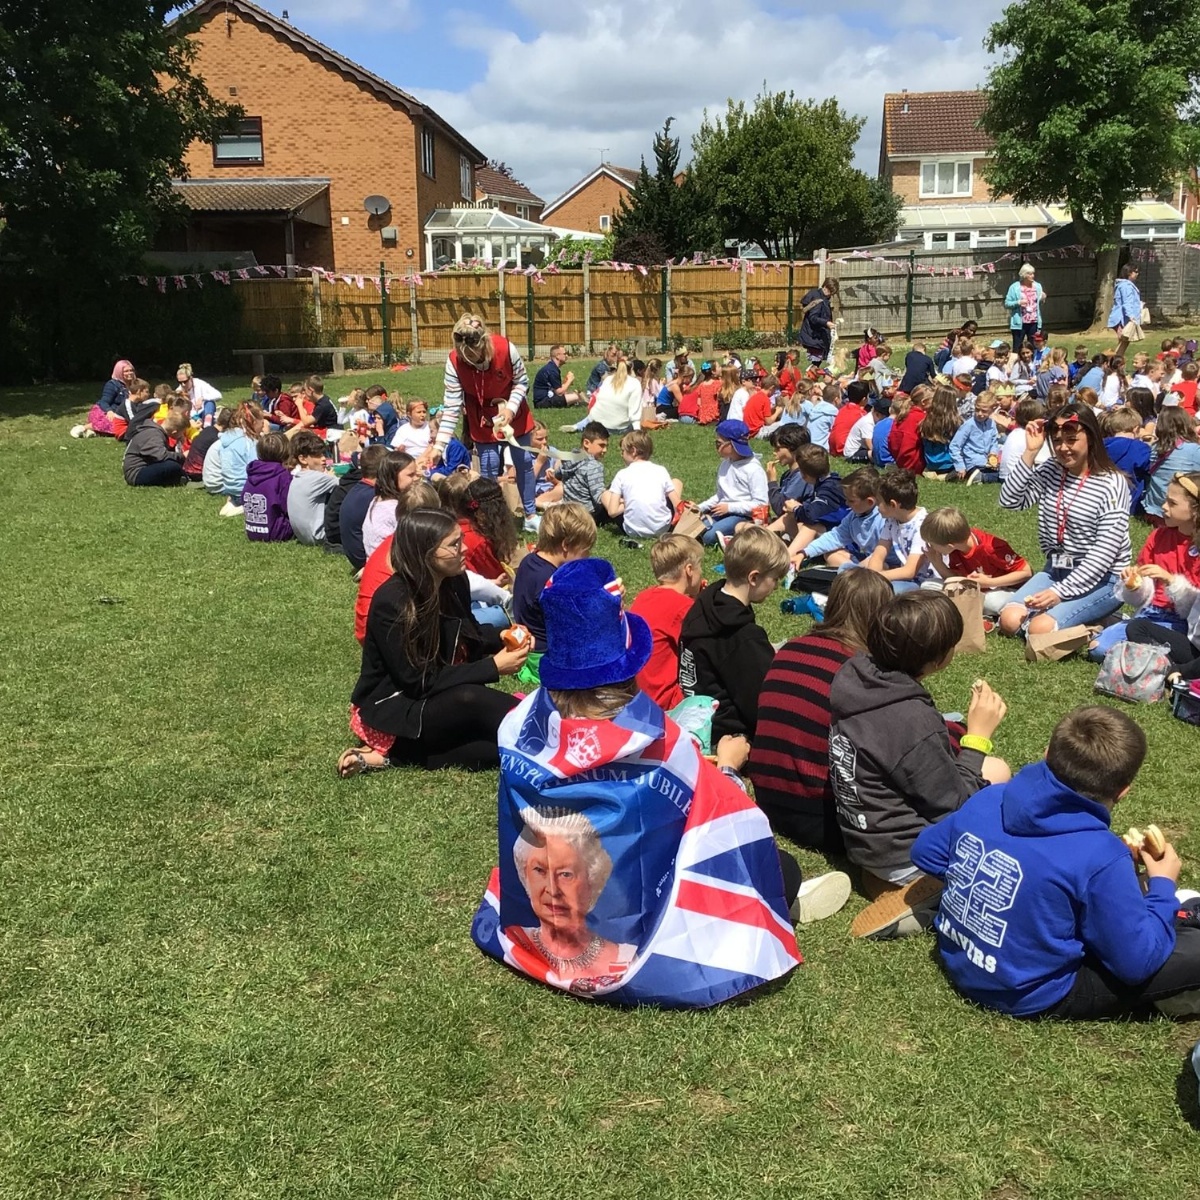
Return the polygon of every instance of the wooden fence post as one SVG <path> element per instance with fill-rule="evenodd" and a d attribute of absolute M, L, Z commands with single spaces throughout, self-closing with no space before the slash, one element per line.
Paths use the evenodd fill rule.
<path fill-rule="evenodd" d="M 664 270 L 663 275 L 662 328 L 662 336 L 664 352 L 669 348 L 671 340 L 671 289 L 672 267 L 668 264 Z"/>
<path fill-rule="evenodd" d="M 590 280 L 589 263 L 585 260 L 582 265 L 583 311 L 583 335 L 586 351 L 589 355 L 592 351 L 591 324 L 590 297 Z"/>
<path fill-rule="evenodd" d="M 321 330 L 323 326 L 321 283 L 321 273 L 318 268 L 312 268 L 311 273 L 311 280 L 314 311 L 314 322 L 317 329 Z"/>
<path fill-rule="evenodd" d="M 391 350 L 390 317 L 388 301 L 388 288 L 386 264 L 381 261 L 380 266 L 380 295 L 383 359 L 385 367 L 391 364 Z"/>
<path fill-rule="evenodd" d="M 747 324 L 747 264 L 745 259 L 741 259 L 739 264 L 740 284 L 740 325 L 744 328 Z"/>
<path fill-rule="evenodd" d="M 421 360 L 419 340 L 417 303 L 416 296 L 416 281 L 410 277 L 409 288 L 410 326 L 411 337 L 410 360 L 413 364 L 419 364 Z"/>
<path fill-rule="evenodd" d="M 499 314 L 499 330 L 502 337 L 507 337 L 506 313 L 505 272 L 503 266 L 498 269 L 498 292 Z"/>

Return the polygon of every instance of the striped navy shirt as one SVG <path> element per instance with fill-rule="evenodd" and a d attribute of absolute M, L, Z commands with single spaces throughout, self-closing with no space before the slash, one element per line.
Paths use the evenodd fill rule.
<path fill-rule="evenodd" d="M 1038 505 L 1037 533 L 1040 549 L 1048 556 L 1060 546 L 1074 559 L 1074 567 L 1064 579 L 1053 584 L 1053 590 L 1065 600 L 1082 597 L 1102 584 L 1108 576 L 1128 566 L 1132 560 L 1129 530 L 1129 492 L 1126 477 L 1119 471 L 1091 474 L 1082 479 L 1072 476 L 1053 458 L 1031 469 L 1022 457 L 1014 460 L 1001 487 L 1000 506 L 1017 511 Z"/>

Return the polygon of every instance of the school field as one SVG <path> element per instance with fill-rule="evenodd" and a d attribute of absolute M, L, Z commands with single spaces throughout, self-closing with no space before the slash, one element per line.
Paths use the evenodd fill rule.
<path fill-rule="evenodd" d="M 333 777 L 359 658 L 352 631 L 354 588 L 345 560 L 291 544 L 253 545 L 204 493 L 128 489 L 113 442 L 68 437 L 100 390 L 97 384 L 0 390 L 0 508 L 4 512 L 5 648 L 0 694 L 6 759 L 0 813 L 0 1196 L 92 1198 L 459 1197 L 724 1197 L 1178 1199 L 1200 1196 L 1200 1107 L 1188 1059 L 1200 1022 L 1060 1026 L 1019 1023 L 974 1010 L 955 998 L 939 970 L 932 936 L 890 944 L 853 943 L 848 925 L 864 901 L 799 934 L 806 963 L 781 987 L 752 1001 L 694 1014 L 595 1007 L 519 979 L 474 949 L 468 926 L 495 858 L 495 776 L 397 771 L 341 782 Z M 1019 645 L 997 641 L 930 681 L 942 710 L 965 710 L 971 680 L 984 674 L 1009 702 L 996 750 L 1017 767 L 1040 757 L 1057 716 L 1092 697 L 1094 665 L 1026 665 Z M 1151 737 L 1151 755 L 1116 823 L 1160 823 L 1185 857 L 1184 884 L 1200 887 L 1200 734 L 1158 706 L 1129 709 Z M 921 483 L 923 504 L 959 503 L 973 520 L 1035 555 L 1034 518 L 998 510 L 997 489 Z M 655 436 L 657 454 L 699 499 L 711 492 L 716 463 L 711 429 L 674 428 Z M 329 382 L 385 383 L 405 394 L 440 399 L 440 365 Z M 612 558 L 632 593 L 651 582 L 646 552 L 623 550 L 603 531 L 595 552 Z M 776 595 L 759 613 L 774 640 L 807 630 L 808 619 L 781 616 Z M 230 398 L 245 396 L 245 380 L 214 379 Z M 838 865 L 800 851 L 806 873 Z M 582 381 L 593 360 L 570 364 Z"/>

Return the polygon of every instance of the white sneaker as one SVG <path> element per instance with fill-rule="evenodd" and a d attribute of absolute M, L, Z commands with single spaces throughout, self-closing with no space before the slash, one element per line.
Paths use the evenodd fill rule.
<path fill-rule="evenodd" d="M 540 531 L 541 517 L 536 515 L 527 515 L 524 520 L 522 528 L 522 532 L 536 534 Z"/>
<path fill-rule="evenodd" d="M 723 532 L 718 531 L 715 536 L 723 555 L 730 540 L 730 535 Z"/>
<path fill-rule="evenodd" d="M 804 925 L 832 916 L 843 908 L 851 894 L 851 879 L 846 873 L 834 871 L 804 881 L 790 910 L 793 922 Z"/>
<path fill-rule="evenodd" d="M 233 505 L 232 500 L 227 500 L 223 506 L 219 511 L 218 515 L 222 517 L 232 517 L 244 515 L 244 507 Z"/>
<path fill-rule="evenodd" d="M 97 431 L 90 426 L 86 426 L 82 436 L 86 439 L 98 436 Z"/>
<path fill-rule="evenodd" d="M 83 424 L 75 424 L 70 431 L 70 436 L 77 439 L 83 437 L 87 426 Z"/>
<path fill-rule="evenodd" d="M 1200 899 L 1200 891 L 1189 889 L 1177 889 L 1176 894 L 1177 904 L 1181 907 L 1191 900 Z"/>

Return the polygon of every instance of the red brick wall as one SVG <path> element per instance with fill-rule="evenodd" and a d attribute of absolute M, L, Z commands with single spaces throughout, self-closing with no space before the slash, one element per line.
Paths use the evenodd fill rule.
<path fill-rule="evenodd" d="M 419 136 L 414 121 L 400 104 L 384 98 L 263 26 L 232 12 L 230 22 L 218 9 L 193 36 L 198 50 L 195 70 L 215 97 L 239 103 L 248 115 L 263 118 L 264 165 L 214 167 L 211 147 L 197 143 L 189 149 L 186 159 L 191 178 L 252 178 L 329 177 L 332 231 L 296 224 L 297 262 L 345 271 L 376 271 L 381 260 L 396 274 L 425 265 L 423 223 L 432 208 L 461 202 L 458 146 L 436 131 L 434 181 L 421 174 Z M 362 207 L 364 197 L 382 193 L 393 205 L 383 219 L 372 218 Z M 397 246 L 383 246 L 378 229 L 389 223 L 400 231 Z"/>
<path fill-rule="evenodd" d="M 590 232 L 601 233 L 599 218 L 602 214 L 613 215 L 619 210 L 621 196 L 629 194 L 630 189 L 606 175 L 600 175 L 561 206 L 551 211 L 544 221 L 553 226 Z"/>

